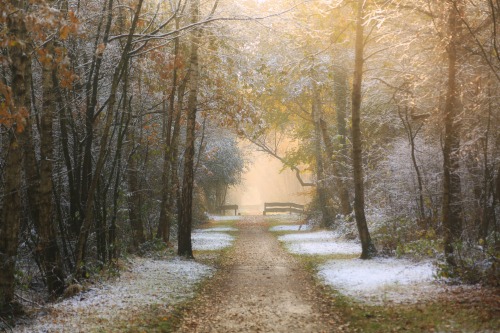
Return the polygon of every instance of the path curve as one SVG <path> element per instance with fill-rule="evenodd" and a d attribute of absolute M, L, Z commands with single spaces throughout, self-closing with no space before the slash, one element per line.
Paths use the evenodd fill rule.
<path fill-rule="evenodd" d="M 193 308 L 186 311 L 178 332 L 184 333 L 201 332 L 333 332 L 337 326 L 338 318 L 321 307 L 311 276 L 305 272 L 294 258 L 283 250 L 274 236 L 268 231 L 269 226 L 263 217 L 249 216 L 238 223 L 238 236 L 233 249 L 220 271 L 195 301 Z"/>

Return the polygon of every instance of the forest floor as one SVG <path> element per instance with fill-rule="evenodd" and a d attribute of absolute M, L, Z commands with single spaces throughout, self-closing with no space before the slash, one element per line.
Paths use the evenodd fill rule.
<path fill-rule="evenodd" d="M 500 296 L 497 289 L 449 286 L 434 281 L 432 265 L 428 262 L 417 263 L 399 259 L 359 260 L 359 244 L 342 238 L 336 232 L 311 230 L 298 219 L 283 215 L 275 216 L 213 217 L 211 222 L 194 231 L 193 244 L 196 260 L 183 260 L 176 257 L 172 249 L 146 257 L 131 257 L 119 276 L 90 286 L 82 293 L 53 304 L 47 304 L 33 309 L 31 318 L 10 331 L 17 332 L 176 332 L 180 333 L 211 332 L 469 332 L 500 332 Z"/>

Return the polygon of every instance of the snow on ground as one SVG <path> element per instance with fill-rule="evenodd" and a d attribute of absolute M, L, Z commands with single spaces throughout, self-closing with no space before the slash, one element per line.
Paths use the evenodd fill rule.
<path fill-rule="evenodd" d="M 311 226 L 306 224 L 302 225 L 278 225 L 270 228 L 269 231 L 277 232 L 280 231 L 306 231 L 311 229 Z"/>
<path fill-rule="evenodd" d="M 431 297 L 441 289 L 434 280 L 433 276 L 435 269 L 430 262 L 415 263 L 408 260 L 389 258 L 378 258 L 373 260 L 350 259 L 331 260 L 320 266 L 318 275 L 329 285 L 347 295 L 362 301 L 373 303 L 395 302 L 397 303 L 414 302 Z"/>
<path fill-rule="evenodd" d="M 228 221 L 237 220 L 241 220 L 241 216 L 223 216 L 213 215 L 209 215 L 209 219 L 215 221 Z"/>
<path fill-rule="evenodd" d="M 279 241 L 285 242 L 285 245 L 289 252 L 297 254 L 316 255 L 321 255 L 344 254 L 349 255 L 356 254 L 360 254 L 361 250 L 360 244 L 354 242 L 346 241 L 339 239 L 339 234 L 331 231 L 320 231 L 316 232 L 298 233 L 283 235 L 278 237 Z"/>
<path fill-rule="evenodd" d="M 343 254 L 347 255 L 360 254 L 361 252 L 361 245 L 353 242 L 327 241 L 325 242 L 299 242 L 287 243 L 286 246 L 289 252 L 297 254 L 316 255 L 322 255 Z"/>
<path fill-rule="evenodd" d="M 224 232 L 235 231 L 239 230 L 233 227 L 210 227 L 212 228 L 199 229 L 195 229 L 194 231 L 195 233 L 212 232 Z"/>
<path fill-rule="evenodd" d="M 269 214 L 265 217 L 267 217 L 275 221 L 290 222 L 298 222 L 303 220 L 303 216 L 299 214 Z"/>
<path fill-rule="evenodd" d="M 278 237 L 278 240 L 284 242 L 294 242 L 315 241 L 325 241 L 330 240 L 332 241 L 337 239 L 340 237 L 337 233 L 330 231 L 318 231 L 316 232 L 302 233 L 282 235 L 283 236 Z"/>
<path fill-rule="evenodd" d="M 430 298 L 443 289 L 434 280 L 435 269 L 430 262 L 415 263 L 405 259 L 388 259 L 379 258 L 371 260 L 351 259 L 342 259 L 330 260 L 318 267 L 319 277 L 327 284 L 344 294 L 360 301 L 377 304 L 387 302 L 408 303 Z M 289 252 L 310 255 L 356 255 L 361 253 L 361 247 L 359 243 L 342 239 L 339 233 L 328 231 L 297 233 L 283 235 L 277 238 L 284 243 Z"/>
<path fill-rule="evenodd" d="M 204 231 L 200 232 L 199 230 L 192 233 L 192 244 L 193 250 L 203 251 L 210 250 L 219 250 L 230 246 L 234 240 L 233 236 L 224 233 L 218 232 L 208 232 Z"/>
<path fill-rule="evenodd" d="M 46 315 L 37 318 L 33 325 L 17 327 L 13 332 L 79 332 L 106 331 L 120 323 L 140 315 L 155 305 L 163 307 L 175 304 L 194 296 L 194 285 L 202 279 L 211 275 L 215 271 L 211 267 L 189 260 L 174 259 L 162 260 L 155 260 L 140 258 L 135 258 L 133 263 L 131 271 L 123 273 L 119 280 L 105 284 L 99 287 L 47 307 Z"/>

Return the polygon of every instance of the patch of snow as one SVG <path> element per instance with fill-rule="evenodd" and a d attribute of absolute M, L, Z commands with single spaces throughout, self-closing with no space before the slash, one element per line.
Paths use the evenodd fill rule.
<path fill-rule="evenodd" d="M 275 231 L 273 232 L 280 231 L 306 231 L 311 229 L 311 226 L 306 224 L 302 225 L 278 225 L 270 228 L 269 231 Z"/>
<path fill-rule="evenodd" d="M 231 216 L 223 216 L 213 215 L 209 215 L 209 219 L 215 221 L 228 221 L 237 220 L 241 220 L 241 216 L 237 215 Z"/>
<path fill-rule="evenodd" d="M 210 228 L 200 229 L 196 229 L 195 228 L 194 233 L 211 232 L 224 232 L 235 231 L 239 230 L 233 227 L 212 227 Z"/>
<path fill-rule="evenodd" d="M 159 306 L 164 307 L 178 303 L 194 296 L 193 292 L 195 284 L 214 273 L 214 269 L 210 267 L 191 260 L 174 259 L 166 260 L 156 260 L 137 258 L 133 261 L 133 268 L 128 272 L 124 272 L 119 280 L 104 285 L 47 307 L 45 316 L 38 317 L 32 325 L 13 328 L 15 332 L 70 332 L 107 330 L 139 315 L 152 306 Z"/>
<path fill-rule="evenodd" d="M 344 254 L 361 254 L 361 245 L 354 242 L 326 241 L 328 242 L 290 242 L 286 244 L 286 246 L 289 252 L 297 254 L 316 255 Z"/>
<path fill-rule="evenodd" d="M 192 232 L 192 244 L 193 250 L 205 251 L 206 250 L 219 250 L 231 246 L 232 242 L 234 241 L 234 237 L 230 235 L 224 233 L 214 232 Z"/>
<path fill-rule="evenodd" d="M 338 239 L 340 236 L 339 234 L 331 231 L 319 231 L 317 232 L 290 234 L 279 236 L 278 239 L 279 241 L 288 242 L 294 242 L 315 241 L 325 241 Z"/>
<path fill-rule="evenodd" d="M 272 215 L 267 215 L 266 217 L 276 221 L 282 221 L 287 222 L 298 221 L 296 222 L 303 220 L 303 216 L 299 214 L 274 214 L 276 215 L 270 214 Z"/>
<path fill-rule="evenodd" d="M 347 295 L 362 301 L 375 303 L 392 302 L 408 302 L 417 301 L 426 297 L 430 297 L 441 288 L 434 281 L 434 277 L 435 269 L 430 262 L 416 263 L 402 259 L 388 259 L 378 258 L 370 260 L 353 259 L 349 260 L 332 260 L 320 266 L 318 275 L 329 285 Z"/>

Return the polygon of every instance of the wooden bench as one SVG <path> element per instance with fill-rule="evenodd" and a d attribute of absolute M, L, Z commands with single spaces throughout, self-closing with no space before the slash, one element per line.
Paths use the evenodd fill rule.
<path fill-rule="evenodd" d="M 266 213 L 286 213 L 288 212 L 290 214 L 294 213 L 303 214 L 304 212 L 304 205 L 303 205 L 292 203 L 269 202 L 264 204 L 264 208 L 263 215 L 266 215 Z"/>
<path fill-rule="evenodd" d="M 238 205 L 223 205 L 218 208 L 219 213 L 223 215 L 225 215 L 225 211 L 228 210 L 234 210 L 234 215 L 237 215 Z"/>

